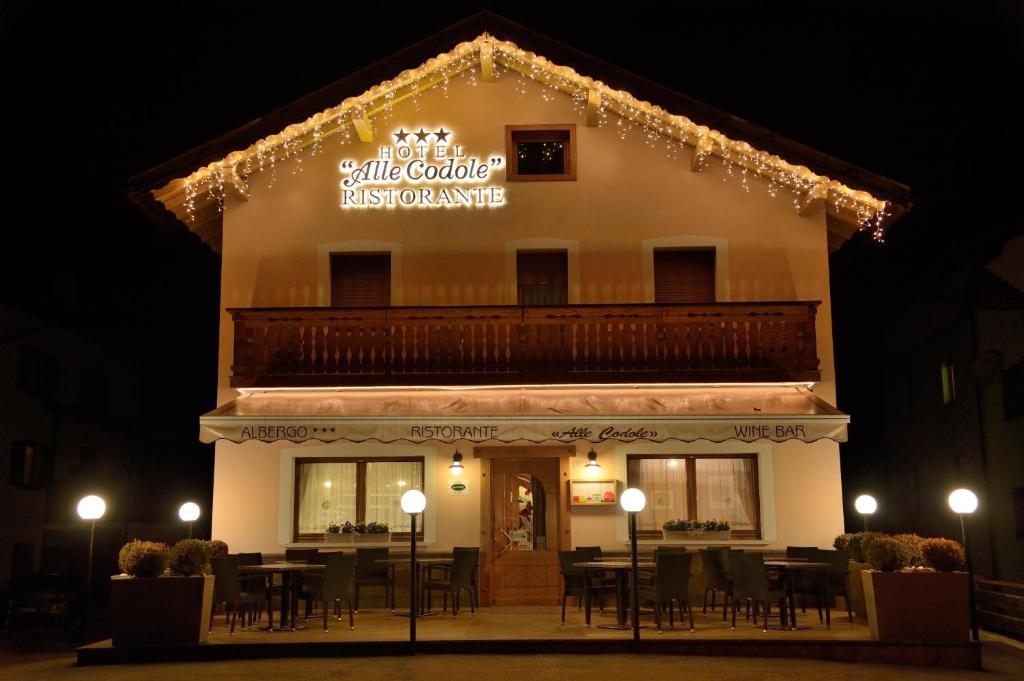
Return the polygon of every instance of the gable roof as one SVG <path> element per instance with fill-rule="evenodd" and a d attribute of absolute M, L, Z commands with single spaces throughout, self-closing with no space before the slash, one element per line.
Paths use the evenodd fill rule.
<path fill-rule="evenodd" d="M 484 79 L 496 64 L 582 100 L 595 114 L 621 116 L 691 148 L 691 169 L 700 171 L 712 157 L 793 191 L 795 207 L 802 212 L 817 203 L 826 204 L 830 250 L 834 250 L 857 231 L 868 227 L 880 239 L 884 228 L 910 208 L 909 187 L 779 135 L 488 12 L 481 12 L 272 112 L 129 179 L 127 193 L 144 211 L 165 224 L 183 223 L 216 251 L 220 249 L 222 201 L 229 195 L 247 198 L 247 176 L 319 144 L 327 136 L 359 127 L 372 116 L 405 99 L 478 66 Z"/>

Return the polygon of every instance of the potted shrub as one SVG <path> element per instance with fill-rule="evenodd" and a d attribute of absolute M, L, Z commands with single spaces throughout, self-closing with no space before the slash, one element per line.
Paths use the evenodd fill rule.
<path fill-rule="evenodd" d="M 113 645 L 117 647 L 202 643 L 206 642 L 213 599 L 214 576 L 208 574 L 213 548 L 210 542 L 186 538 L 169 550 L 166 544 L 135 540 L 124 545 L 119 554 L 119 566 L 124 574 L 112 576 L 111 592 L 112 630 Z M 164 574 L 169 565 L 170 574 Z"/>
<path fill-rule="evenodd" d="M 223 557 L 229 555 L 229 548 L 227 543 L 221 540 L 213 540 L 210 542 L 213 557 Z"/>
<path fill-rule="evenodd" d="M 872 569 L 861 572 L 869 625 L 872 636 L 878 640 L 917 641 L 967 641 L 969 632 L 968 585 L 966 572 L 941 572 L 926 568 L 909 569 L 918 549 L 923 555 L 925 545 L 933 546 L 925 542 L 877 534 L 866 543 L 864 550 Z M 938 556 L 943 550 L 929 548 L 933 555 Z M 949 565 L 940 558 L 936 558 L 940 564 Z"/>
<path fill-rule="evenodd" d="M 861 533 L 844 533 L 836 537 L 832 546 L 838 551 L 847 551 L 850 557 L 847 587 L 847 596 L 849 600 L 849 607 L 856 616 L 866 618 L 867 614 L 863 588 L 863 579 L 859 574 L 864 570 L 870 570 L 870 565 L 863 560 Z"/>
<path fill-rule="evenodd" d="M 369 523 L 357 523 L 354 527 L 354 539 L 356 543 L 390 543 L 390 530 L 388 524 L 374 521 Z"/>

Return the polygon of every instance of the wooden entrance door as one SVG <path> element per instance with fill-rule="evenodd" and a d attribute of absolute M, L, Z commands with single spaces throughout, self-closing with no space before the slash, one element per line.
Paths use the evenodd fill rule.
<path fill-rule="evenodd" d="M 560 463 L 557 458 L 515 460 L 491 460 L 491 571 L 492 601 L 494 605 L 557 604 L 561 587 L 559 573 L 558 550 L 560 546 L 561 524 Z"/>

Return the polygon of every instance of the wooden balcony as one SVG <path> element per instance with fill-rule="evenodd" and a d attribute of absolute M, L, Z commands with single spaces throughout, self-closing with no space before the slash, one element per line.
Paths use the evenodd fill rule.
<path fill-rule="evenodd" d="M 232 387 L 467 385 L 614 383 L 733 383 L 779 381 L 816 381 L 821 379 L 814 332 L 817 301 L 749 303 L 457 307 L 321 308 L 229 308 L 234 322 L 234 358 L 231 381 Z"/>

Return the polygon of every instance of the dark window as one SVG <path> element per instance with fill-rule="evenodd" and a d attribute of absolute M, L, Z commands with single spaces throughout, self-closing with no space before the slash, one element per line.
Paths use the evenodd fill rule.
<path fill-rule="evenodd" d="M 732 538 L 761 538 L 757 459 L 755 454 L 742 455 L 627 455 L 627 484 L 643 490 L 647 498 L 645 509 L 637 517 L 638 534 L 647 537 L 660 537 L 664 521 L 682 519 L 706 521 L 710 520 L 729 521 Z"/>
<path fill-rule="evenodd" d="M 79 394 L 80 404 L 83 410 L 95 414 L 105 414 L 108 406 L 108 394 L 106 377 L 99 372 L 88 368 L 82 368 L 79 373 Z"/>
<path fill-rule="evenodd" d="M 333 523 L 382 522 L 388 524 L 392 533 L 407 539 L 410 531 L 410 517 L 400 509 L 401 495 L 408 489 L 424 489 L 424 459 L 420 457 L 376 458 L 296 458 L 294 541 L 321 540 L 328 524 Z M 417 537 L 422 537 L 422 525 L 417 532 Z"/>
<path fill-rule="evenodd" d="M 13 443 L 10 462 L 9 481 L 12 486 L 28 489 L 36 489 L 46 486 L 51 480 L 52 476 L 51 459 L 47 450 L 44 446 L 38 443 L 21 441 Z"/>
<path fill-rule="evenodd" d="M 955 366 L 948 358 L 944 358 L 941 362 L 940 367 L 941 380 L 942 400 L 943 404 L 951 404 L 956 400 L 957 394 L 956 375 Z"/>
<path fill-rule="evenodd" d="M 568 303 L 568 268 L 566 251 L 518 251 L 517 256 L 517 304 L 522 305 L 563 305 Z"/>
<path fill-rule="evenodd" d="M 715 302 L 715 249 L 655 249 L 654 257 L 655 303 L 704 303 Z"/>
<path fill-rule="evenodd" d="M 1024 362 L 1020 362 L 1002 371 L 1002 383 L 1004 414 L 1004 419 L 1009 420 L 1024 416 Z"/>
<path fill-rule="evenodd" d="M 511 181 L 548 180 L 576 180 L 575 125 L 536 125 L 534 126 L 506 126 L 506 178 Z"/>
<path fill-rule="evenodd" d="M 331 270 L 331 304 L 335 307 L 374 307 L 389 306 L 391 302 L 391 253 L 346 253 L 344 254 L 331 254 L 330 264 Z"/>
<path fill-rule="evenodd" d="M 56 396 L 58 380 L 58 361 L 55 356 L 47 352 L 28 346 L 19 347 L 18 365 L 18 387 L 32 395 L 47 399 L 52 399 Z"/>

